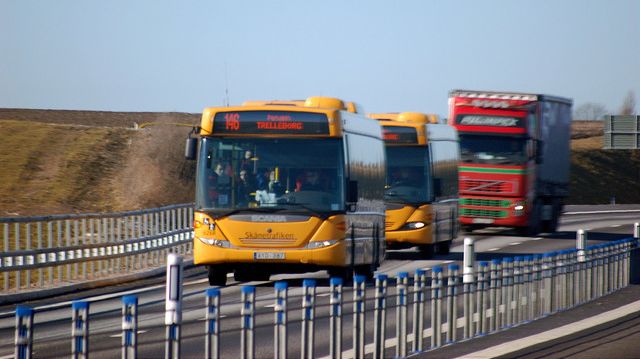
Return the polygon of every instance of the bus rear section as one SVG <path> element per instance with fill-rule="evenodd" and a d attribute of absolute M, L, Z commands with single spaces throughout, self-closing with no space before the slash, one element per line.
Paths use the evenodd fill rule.
<path fill-rule="evenodd" d="M 210 285 L 225 285 L 228 272 L 232 273 L 237 281 L 266 280 L 271 274 L 329 270 L 332 275 L 351 276 L 354 271 L 372 275 L 384 254 L 384 147 L 379 126 L 373 121 L 363 121 L 360 115 L 348 112 L 343 102 L 337 99 L 316 97 L 301 101 L 274 104 L 255 102 L 245 106 L 205 109 L 202 118 L 197 168 L 194 255 L 194 264 L 208 266 Z"/>
<path fill-rule="evenodd" d="M 369 116 L 378 120 L 383 127 L 383 135 L 386 144 L 387 170 L 385 197 L 386 207 L 386 236 L 388 247 L 393 250 L 417 246 L 423 258 L 429 258 L 436 252 L 444 254 L 448 253 L 453 240 L 457 235 L 457 174 L 455 162 L 459 152 L 455 130 L 449 126 L 437 124 L 437 116 L 406 112 L 404 113 L 370 114 Z"/>

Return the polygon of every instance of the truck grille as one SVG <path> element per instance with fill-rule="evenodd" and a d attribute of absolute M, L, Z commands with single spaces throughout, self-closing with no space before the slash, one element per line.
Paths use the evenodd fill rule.
<path fill-rule="evenodd" d="M 500 210 L 476 209 L 464 208 L 460 208 L 460 215 L 467 217 L 479 217 L 500 218 L 504 218 L 508 217 L 508 211 Z"/>
<path fill-rule="evenodd" d="M 511 202 L 508 200 L 497 200 L 487 199 L 465 198 L 460 198 L 459 205 L 476 206 L 490 207 L 507 208 L 510 206 Z"/>
<path fill-rule="evenodd" d="M 385 224 L 385 228 L 388 229 L 392 228 L 393 227 L 395 223 L 393 222 L 386 221 Z"/>
<path fill-rule="evenodd" d="M 514 193 L 515 191 L 515 186 L 513 182 L 490 180 L 482 180 L 462 179 L 460 182 L 460 191 L 470 192 L 475 193 L 503 193 L 501 194 Z"/>

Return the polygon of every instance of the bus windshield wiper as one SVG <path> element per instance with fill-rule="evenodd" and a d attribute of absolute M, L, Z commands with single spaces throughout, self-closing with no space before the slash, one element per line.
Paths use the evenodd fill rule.
<path fill-rule="evenodd" d="M 228 209 L 210 208 L 206 208 L 198 209 L 198 211 L 214 214 L 218 218 L 223 217 L 227 217 L 232 215 L 246 212 L 263 213 L 269 213 L 274 212 L 275 208 L 271 207 L 243 207 L 241 208 Z"/>
<path fill-rule="evenodd" d="M 320 213 L 308 206 L 308 204 L 304 203 L 292 203 L 288 202 L 290 203 L 280 203 L 279 202 L 278 207 L 285 206 L 294 206 L 300 209 L 302 209 L 314 216 L 319 217 L 324 217 L 326 216 Z M 284 208 L 276 208 L 282 211 L 284 210 L 285 211 L 289 209 Z"/>

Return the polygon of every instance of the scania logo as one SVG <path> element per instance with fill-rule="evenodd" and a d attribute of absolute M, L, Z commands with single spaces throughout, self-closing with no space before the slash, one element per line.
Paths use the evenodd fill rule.
<path fill-rule="evenodd" d="M 270 228 L 268 228 L 266 229 L 267 233 L 271 233 L 272 231 L 272 229 Z"/>

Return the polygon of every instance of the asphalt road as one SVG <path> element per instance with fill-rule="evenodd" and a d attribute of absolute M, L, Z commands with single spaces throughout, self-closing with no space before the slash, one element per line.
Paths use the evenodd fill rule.
<path fill-rule="evenodd" d="M 140 305 L 139 328 L 139 357 L 164 357 L 164 291 L 163 278 L 154 278 L 130 285 L 116 287 L 118 293 L 103 293 L 98 290 L 28 303 L 36 307 L 34 357 L 69 357 L 71 349 L 71 312 L 68 300 L 83 297 L 91 302 L 91 330 L 90 348 L 93 357 L 119 357 L 121 340 L 121 295 L 137 293 Z M 611 214 L 597 213 L 563 216 L 559 232 L 551 236 L 529 237 L 519 237 L 509 232 L 497 230 L 477 231 L 469 236 L 476 239 L 477 260 L 485 260 L 523 254 L 541 253 L 575 247 L 575 230 L 580 229 L 589 230 L 589 244 L 593 244 L 628 237 L 632 232 L 632 223 L 638 221 L 640 212 L 620 212 Z M 256 286 L 256 357 L 273 358 L 273 281 L 286 279 L 290 284 L 289 301 L 290 308 L 300 307 L 301 282 L 303 278 L 318 278 L 316 316 L 322 317 L 328 314 L 328 280 L 324 271 L 302 275 L 272 276 L 271 281 L 250 283 Z M 204 273 L 200 268 L 186 272 L 182 341 L 182 357 L 202 357 L 204 353 L 204 290 L 208 287 Z M 243 283 L 232 282 L 222 290 L 223 314 L 221 346 L 222 357 L 239 357 L 239 333 L 240 289 Z M 394 277 L 399 270 L 412 273 L 418 268 L 429 268 L 462 260 L 462 235 L 455 241 L 450 255 L 437 257 L 431 260 L 423 260 L 415 250 L 390 252 L 380 271 Z M 0 308 L 0 358 L 12 358 L 14 329 L 14 318 L 10 308 Z M 299 357 L 300 329 L 299 321 L 301 310 L 291 310 L 289 318 L 289 356 Z M 328 319 L 317 319 L 316 324 L 316 356 L 321 357 L 328 354 Z M 345 305 L 344 312 L 343 350 L 351 348 L 351 306 Z M 389 311 L 388 315 L 387 338 L 395 335 L 394 311 Z M 367 325 L 367 342 L 371 342 L 372 320 Z M 344 295 L 344 301 L 351 300 L 352 292 L 348 289 Z M 589 208 L 567 208 L 568 211 L 594 209 Z M 372 288 L 368 288 L 367 298 L 373 298 Z M 389 348 L 388 355 L 393 355 L 393 348 Z M 367 305 L 370 309 L 374 305 L 368 301 Z"/>

